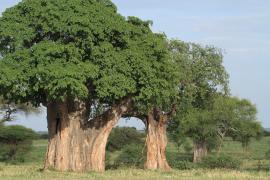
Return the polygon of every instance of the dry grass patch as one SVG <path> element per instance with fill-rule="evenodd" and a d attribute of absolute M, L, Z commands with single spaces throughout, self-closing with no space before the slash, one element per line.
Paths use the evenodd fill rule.
<path fill-rule="evenodd" d="M 30 180 L 43 179 L 47 180 L 52 179 L 63 179 L 67 180 L 72 179 L 81 180 L 79 179 L 98 180 L 102 179 L 111 180 L 128 180 L 126 179 L 137 180 L 143 179 L 145 180 L 168 179 L 172 180 L 181 179 L 193 179 L 197 180 L 220 179 L 246 179 L 244 180 L 253 179 L 269 179 L 270 175 L 270 172 L 255 172 L 241 171 L 219 170 L 220 169 L 212 170 L 206 170 L 202 169 L 181 171 L 176 170 L 169 172 L 151 171 L 147 171 L 139 169 L 129 169 L 109 170 L 104 173 L 95 173 L 91 172 L 85 173 L 59 172 L 53 171 L 39 172 L 40 165 L 23 165 L 19 166 L 15 165 L 1 165 L 0 172 L 0 179 L 11 180 Z"/>

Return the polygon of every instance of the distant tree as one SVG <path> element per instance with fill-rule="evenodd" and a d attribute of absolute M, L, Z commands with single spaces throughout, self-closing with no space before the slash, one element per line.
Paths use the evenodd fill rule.
<path fill-rule="evenodd" d="M 222 146 L 225 137 L 232 137 L 233 139 L 241 142 L 244 149 L 246 150 L 251 138 L 257 138 L 261 137 L 262 133 L 262 127 L 258 121 L 256 115 L 257 113 L 256 106 L 249 101 L 245 99 L 241 99 L 234 97 L 222 96 L 218 93 L 213 100 L 213 104 L 207 109 L 202 110 L 198 109 L 190 109 L 187 113 L 181 120 L 181 129 L 183 133 L 200 142 L 206 142 L 201 145 L 203 150 L 199 151 L 197 155 L 202 157 L 207 155 L 209 150 L 213 148 L 217 148 L 218 155 L 220 153 Z"/>
<path fill-rule="evenodd" d="M 221 150 L 221 147 L 225 137 L 230 136 L 242 143 L 244 149 L 246 149 L 248 145 L 251 137 L 258 138 L 262 136 L 263 130 L 261 124 L 257 120 L 257 111 L 256 106 L 252 104 L 249 100 L 245 99 L 241 99 L 234 97 L 218 97 L 215 101 L 212 112 L 212 118 L 217 122 L 217 126 L 218 148 L 218 154 Z"/>
<path fill-rule="evenodd" d="M 182 133 L 190 136 L 194 139 L 196 139 L 201 142 L 206 142 L 202 145 L 204 150 L 199 152 L 199 156 L 206 156 L 207 152 L 213 148 L 217 148 L 218 155 L 220 153 L 224 139 L 229 136 L 235 140 L 241 142 L 244 149 L 246 150 L 251 139 L 252 138 L 260 138 L 262 135 L 263 129 L 261 125 L 257 120 L 256 114 L 257 114 L 256 106 L 251 103 L 248 100 L 225 96 L 221 96 L 218 94 L 213 101 L 212 107 L 205 110 L 194 109 L 190 109 L 185 116 L 181 119 L 181 123 Z"/>
<path fill-rule="evenodd" d="M 179 77 L 179 98 L 176 115 L 173 121 L 170 121 L 170 132 L 174 134 L 175 140 L 179 136 L 185 135 L 192 138 L 194 142 L 194 150 L 193 161 L 196 162 L 200 161 L 202 157 L 207 154 L 207 139 L 216 136 L 216 123 L 211 117 L 211 110 L 213 106 L 215 98 L 217 94 L 224 95 L 228 94 L 228 75 L 223 65 L 223 58 L 221 50 L 217 48 L 209 46 L 203 46 L 192 43 L 184 43 L 184 42 L 175 40 L 170 42 L 170 48 L 174 61 L 178 64 L 178 68 L 181 74 Z"/>
<path fill-rule="evenodd" d="M 15 125 L 13 126 L 4 126 L 0 127 L 0 161 L 6 162 L 9 163 L 16 163 L 25 161 L 26 155 L 31 149 L 32 145 L 32 140 L 36 139 L 37 138 L 37 134 L 32 130 L 19 125 Z"/>
<path fill-rule="evenodd" d="M 233 127 L 235 127 L 235 131 L 232 131 L 230 135 L 233 139 L 242 143 L 242 146 L 245 152 L 247 149 L 252 138 L 258 138 L 262 137 L 263 133 L 263 129 L 261 125 L 257 120 L 257 110 L 255 105 L 254 105 L 249 101 L 245 99 L 237 101 L 237 119 L 238 120 L 234 121 Z"/>
<path fill-rule="evenodd" d="M 222 96 L 218 95 L 215 99 L 213 104 L 213 108 L 211 110 L 211 117 L 216 125 L 216 137 L 214 137 L 218 140 L 216 142 L 216 146 L 218 154 L 221 152 L 222 147 L 225 137 L 229 135 L 231 132 L 236 131 L 235 123 L 238 119 L 240 114 L 238 112 L 239 105 L 238 107 L 237 105 L 240 100 L 237 98 L 225 96 Z"/>
<path fill-rule="evenodd" d="M 270 136 L 270 132 L 269 129 L 264 129 L 264 136 Z"/>
<path fill-rule="evenodd" d="M 244 151 L 247 152 L 248 148 L 249 145 L 252 138 L 260 139 L 258 138 L 262 137 L 262 133 L 263 133 L 261 124 L 258 122 L 250 121 L 246 121 L 248 122 L 239 122 L 237 132 L 233 135 L 233 139 L 237 141 L 241 142 L 242 146 Z"/>
<path fill-rule="evenodd" d="M 182 118 L 181 123 L 182 133 L 183 133 L 192 138 L 194 143 L 193 156 L 193 162 L 198 162 L 202 160 L 200 159 L 208 154 L 209 147 L 208 143 L 214 139 L 212 138 L 216 138 L 216 125 L 215 121 L 211 118 L 211 112 L 210 112 L 206 110 L 194 109 L 190 109 L 188 113 Z"/>

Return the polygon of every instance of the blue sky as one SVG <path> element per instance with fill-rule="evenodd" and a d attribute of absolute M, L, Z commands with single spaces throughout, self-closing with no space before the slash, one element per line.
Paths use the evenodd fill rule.
<path fill-rule="evenodd" d="M 153 20 L 154 24 L 152 29 L 156 32 L 165 32 L 169 38 L 173 38 L 205 44 L 213 45 L 218 47 L 224 49 L 224 64 L 230 75 L 230 82 L 232 95 L 249 99 L 258 107 L 258 118 L 262 123 L 264 127 L 270 127 L 270 58 L 270 13 L 269 9 L 270 5 L 270 0 L 206 0 L 202 1 L 198 0 L 172 0 L 168 1 L 160 0 L 112 0 L 118 7 L 119 12 L 125 16 L 137 16 L 145 20 Z M 18 116 L 21 120 L 14 123 L 21 123 L 37 130 L 46 130 L 46 113 L 38 115 L 32 115 L 28 117 Z M 0 0 L 0 12 L 1 12 L 19 2 L 19 0 Z M 127 123 L 123 120 L 120 125 L 128 124 L 143 127 L 143 125 L 135 121 Z"/>

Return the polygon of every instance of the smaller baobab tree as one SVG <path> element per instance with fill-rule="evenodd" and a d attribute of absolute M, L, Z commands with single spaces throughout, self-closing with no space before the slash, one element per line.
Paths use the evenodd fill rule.
<path fill-rule="evenodd" d="M 155 71 L 151 71 L 152 74 L 141 79 L 140 81 L 150 82 L 147 87 L 143 89 L 142 93 L 136 97 L 132 111 L 126 115 L 136 117 L 143 121 L 146 127 L 146 141 L 147 151 L 146 153 L 147 157 L 144 166 L 146 169 L 155 170 L 159 169 L 162 170 L 171 170 L 171 168 L 167 161 L 166 157 L 167 135 L 167 124 L 172 118 L 175 112 L 176 108 L 175 104 L 178 98 L 178 87 L 179 72 L 175 63 L 172 57 L 171 51 L 168 47 L 168 41 L 164 43 L 164 49 L 163 58 L 162 64 L 155 62 L 153 67 L 158 69 Z M 146 73 L 149 74 L 150 70 Z"/>
<path fill-rule="evenodd" d="M 216 135 L 216 125 L 211 117 L 211 108 L 213 107 L 214 99 L 217 94 L 226 95 L 228 92 L 228 75 L 223 65 L 223 58 L 221 50 L 210 46 L 203 46 L 192 43 L 185 43 L 181 41 L 173 40 L 170 45 L 174 60 L 178 65 L 180 73 L 178 86 L 179 94 L 179 102 L 178 100 L 176 115 L 174 119 L 170 124 L 170 131 L 173 135 L 174 138 L 184 135 L 193 138 L 194 145 L 193 162 L 199 162 L 203 156 L 207 155 L 207 140 Z"/>
<path fill-rule="evenodd" d="M 162 80 L 160 87 L 157 79 L 153 81 L 157 81 L 155 89 L 155 94 L 154 98 L 151 103 L 146 110 L 144 116 L 144 122 L 146 126 L 147 132 L 146 142 L 147 148 L 147 158 L 145 164 L 145 168 L 153 170 L 159 169 L 164 170 L 170 170 L 171 168 L 166 159 L 167 134 L 167 125 L 170 120 L 174 114 L 176 109 L 175 104 L 177 97 L 177 88 L 178 74 L 177 70 L 174 65 L 170 59 L 169 63 L 164 63 L 162 69 L 156 77 L 163 77 L 167 80 Z"/>

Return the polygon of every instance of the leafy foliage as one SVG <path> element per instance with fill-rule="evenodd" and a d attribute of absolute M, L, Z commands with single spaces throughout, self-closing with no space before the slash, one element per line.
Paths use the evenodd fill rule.
<path fill-rule="evenodd" d="M 233 169 L 238 169 L 240 167 L 241 163 L 239 160 L 229 156 L 223 155 L 219 156 L 207 156 L 203 158 L 201 165 L 202 167 L 211 168 L 211 169 L 216 168 Z"/>
<path fill-rule="evenodd" d="M 121 150 L 124 146 L 132 144 L 142 145 L 144 144 L 144 140 L 145 134 L 143 133 L 138 132 L 135 128 L 124 127 L 122 128 L 117 127 L 116 129 L 115 127 L 109 137 L 107 145 L 107 150 L 112 152 Z"/>
<path fill-rule="evenodd" d="M 190 153 L 193 149 L 193 145 L 191 141 L 190 141 L 186 138 L 184 142 L 183 143 L 183 149 L 184 149 L 186 153 Z"/>
<path fill-rule="evenodd" d="M 125 18 L 118 13 L 115 5 L 110 0 L 50 0 L 44 1 L 26 0 L 5 11 L 0 19 L 0 53 L 2 58 L 0 62 L 0 94 L 4 95 L 6 99 L 14 101 L 29 102 L 37 106 L 41 103 L 45 104 L 49 101 L 62 100 L 66 97 L 84 99 L 90 98 L 98 100 L 99 104 L 111 104 L 124 97 L 133 95 L 142 109 L 147 109 L 149 104 L 155 104 L 162 105 L 172 99 L 176 92 L 176 73 L 173 63 L 169 61 L 166 41 L 164 35 L 152 33 L 150 27 L 151 21 L 143 21 L 135 17 Z"/>
<path fill-rule="evenodd" d="M 245 99 L 241 100 L 239 100 L 235 103 L 237 103 L 236 116 L 235 115 L 236 121 L 233 122 L 233 127 L 235 127 L 235 131 L 232 131 L 230 135 L 233 139 L 241 142 L 244 149 L 245 150 L 247 150 L 247 148 L 251 140 L 251 138 L 255 138 L 259 139 L 263 134 L 263 129 L 261 125 L 257 120 L 257 110 L 255 105 L 254 105 L 249 101 Z"/>
<path fill-rule="evenodd" d="M 197 164 L 192 163 L 192 158 L 191 154 L 186 152 L 187 153 L 181 154 L 178 152 L 167 151 L 167 153 L 166 154 L 169 165 L 174 169 L 187 170 L 194 169 L 198 167 Z"/>
<path fill-rule="evenodd" d="M 211 117 L 211 111 L 216 94 L 228 94 L 228 75 L 222 63 L 223 56 L 220 50 L 214 47 L 206 46 L 206 47 L 196 44 L 174 40 L 169 43 L 171 57 L 177 65 L 178 69 L 181 73 L 179 77 L 179 97 L 177 113 L 173 121 L 169 125 L 169 130 L 173 135 L 176 142 L 179 136 L 187 135 L 197 141 L 205 140 L 215 135 L 216 125 Z"/>
<path fill-rule="evenodd" d="M 242 143 L 242 146 L 244 149 L 246 151 L 250 142 L 252 138 L 258 138 L 262 137 L 263 131 L 262 127 L 260 123 L 255 121 L 240 121 L 238 122 L 237 123 L 237 131 L 232 134 L 233 139 Z"/>
<path fill-rule="evenodd" d="M 143 146 L 142 145 L 134 144 L 135 143 L 128 145 L 124 147 L 120 154 L 115 161 L 114 164 L 115 167 L 143 167 L 143 163 L 145 160 L 145 154 L 143 150 Z"/>
<path fill-rule="evenodd" d="M 205 46 L 205 47 L 195 44 L 174 40 L 169 43 L 171 56 L 177 65 L 180 72 L 179 97 L 177 113 L 174 119 L 169 125 L 169 131 L 176 142 L 184 136 L 191 137 L 195 143 L 198 142 L 206 142 L 209 150 L 217 147 L 220 149 L 225 137 L 230 135 L 236 140 L 241 141 L 244 147 L 249 142 L 251 137 L 258 137 L 261 132 L 261 125 L 257 121 L 256 117 L 257 113 L 256 107 L 247 100 L 229 97 L 228 79 L 228 75 L 222 63 L 223 56 L 221 51 L 215 47 Z"/>
<path fill-rule="evenodd" d="M 182 161 L 178 160 L 174 160 L 170 162 L 170 166 L 171 164 L 172 168 L 182 170 L 189 170 L 198 168 L 198 165 L 195 164 L 189 161 Z"/>
<path fill-rule="evenodd" d="M 134 128 L 126 127 L 117 127 L 116 129 L 115 127 L 109 137 L 106 149 L 108 151 L 106 154 L 106 160 L 107 168 L 112 169 L 118 168 L 121 167 L 142 167 L 145 160 L 145 156 L 146 156 L 144 148 L 144 144 L 145 134 L 138 131 Z M 111 159 L 110 155 L 114 153 L 117 153 L 118 155 L 111 163 L 110 159 Z"/>

